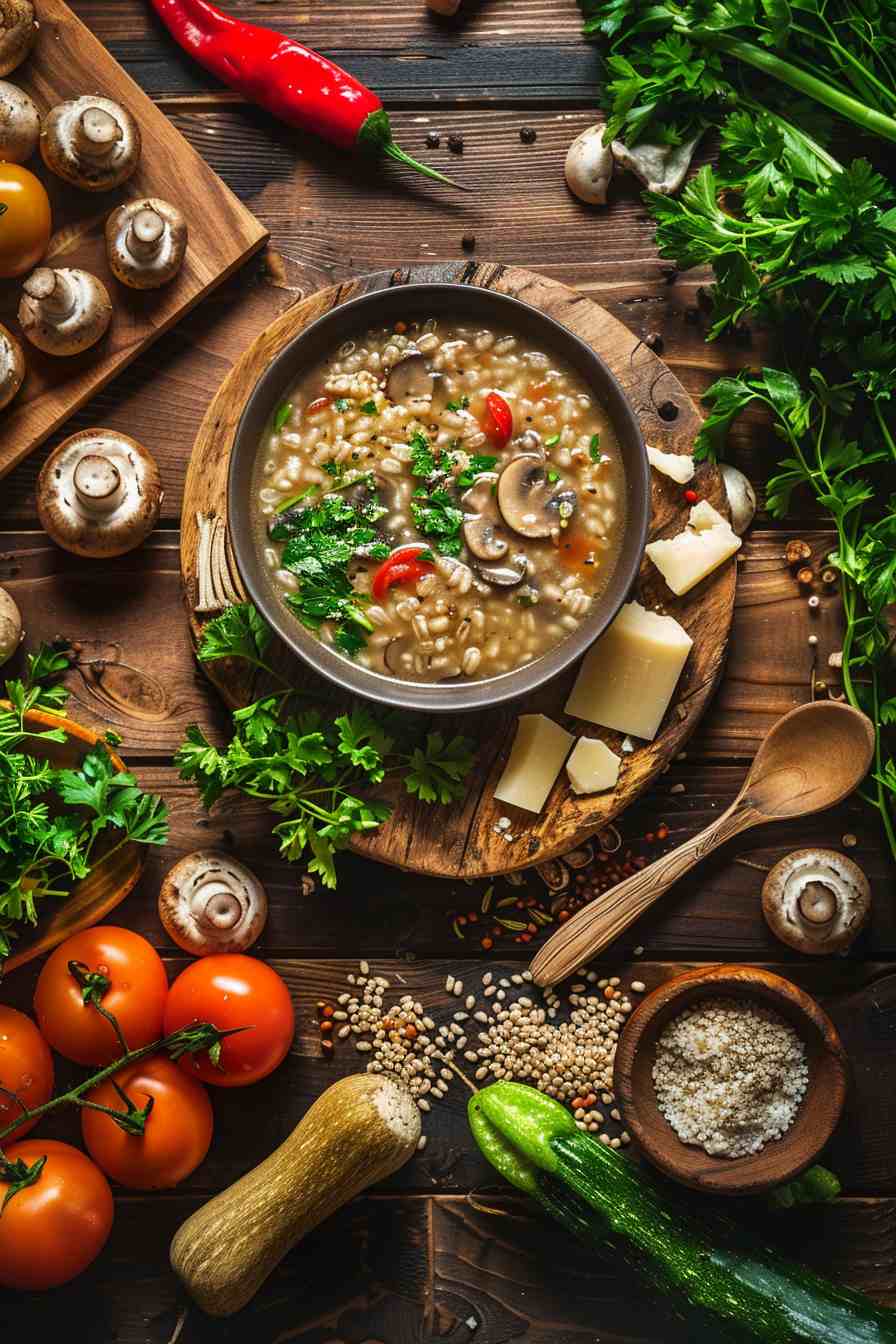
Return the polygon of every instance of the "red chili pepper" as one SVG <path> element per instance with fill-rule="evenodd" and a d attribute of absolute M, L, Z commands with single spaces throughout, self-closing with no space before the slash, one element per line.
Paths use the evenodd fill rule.
<path fill-rule="evenodd" d="M 461 185 L 411 157 L 394 142 L 388 116 L 378 96 L 333 62 L 279 32 L 231 17 L 205 0 L 149 0 L 153 8 L 180 46 L 216 77 L 291 126 L 313 133 L 342 149 L 360 147 L 383 153 L 435 180 L 454 186 Z"/>
<path fill-rule="evenodd" d="M 498 392 L 490 392 L 486 398 L 486 415 L 483 430 L 497 447 L 504 447 L 511 438 L 513 433 L 513 417 L 511 409 L 506 400 Z"/>
<path fill-rule="evenodd" d="M 315 415 L 329 407 L 331 404 L 331 397 L 323 395 L 309 402 L 304 413 L 307 415 Z"/>
<path fill-rule="evenodd" d="M 421 561 L 416 558 L 427 551 L 427 547 L 416 543 L 396 548 L 375 572 L 371 587 L 372 594 L 379 601 L 386 595 L 389 588 L 417 581 L 426 574 L 434 571 L 434 565 L 427 561 Z"/>

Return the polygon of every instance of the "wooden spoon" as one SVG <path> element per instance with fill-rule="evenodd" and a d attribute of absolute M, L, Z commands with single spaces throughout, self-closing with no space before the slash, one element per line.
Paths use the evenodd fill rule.
<path fill-rule="evenodd" d="M 531 969 L 535 982 L 541 986 L 558 984 L 610 943 L 695 864 L 728 839 L 759 824 L 806 815 L 832 807 L 851 793 L 866 775 L 873 757 L 874 731 L 870 720 L 856 709 L 837 701 L 816 701 L 790 711 L 774 725 L 758 750 L 742 789 L 729 808 L 707 828 L 649 866 L 620 883 L 582 909 L 548 940 L 532 960 Z"/>

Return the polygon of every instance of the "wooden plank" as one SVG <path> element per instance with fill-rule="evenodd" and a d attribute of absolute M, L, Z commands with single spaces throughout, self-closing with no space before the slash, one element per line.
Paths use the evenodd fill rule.
<path fill-rule="evenodd" d="M 611 1244 L 600 1253 L 585 1250 L 523 1200 L 491 1193 L 486 1201 L 497 1213 L 478 1212 L 462 1197 L 364 1197 L 335 1214 L 288 1255 L 246 1310 L 230 1320 L 213 1321 L 190 1307 L 167 1262 L 167 1246 L 175 1230 L 200 1201 L 176 1191 L 164 1198 L 119 1196 L 114 1237 L 91 1269 L 76 1282 L 47 1294 L 0 1294 L 0 1301 L 10 1337 L 71 1337 L 71 1321 L 83 1322 L 85 1344 L 237 1344 L 278 1344 L 287 1339 L 303 1344 L 469 1344 L 505 1344 L 524 1336 L 528 1344 L 593 1344 L 597 1328 L 601 1344 L 693 1344 L 698 1338 L 673 1313 L 672 1304 L 648 1287 Z M 893 1266 L 896 1261 L 896 1201 L 889 1199 L 841 1199 L 832 1205 L 770 1216 L 761 1208 L 740 1210 L 744 1223 L 783 1250 L 888 1305 L 894 1305 Z"/>
<path fill-rule="evenodd" d="M 111 329 L 95 349 L 73 358 L 47 356 L 25 341 L 27 373 L 21 392 L 5 412 L 0 427 L 0 476 L 4 475 L 138 355 L 264 243 L 266 231 L 117 64 L 61 0 L 43 0 L 38 44 L 16 77 L 43 110 L 96 86 L 129 108 L 139 124 L 143 146 L 139 166 L 128 182 L 114 192 L 80 193 L 34 162 L 49 191 L 55 227 L 46 258 L 47 263 L 82 268 L 100 277 L 109 287 L 114 309 Z M 188 221 L 189 237 L 187 256 L 179 276 L 159 290 L 139 292 L 126 288 L 112 277 L 106 258 L 104 227 L 109 211 L 123 201 L 155 196 L 168 197 L 176 180 L 176 200 Z M 0 318 L 15 331 L 20 285 L 6 282 L 0 289 Z"/>
<path fill-rule="evenodd" d="M 111 565 L 80 559 L 56 548 L 41 532 L 0 532 L 0 579 L 22 606 L 31 644 L 62 635 L 82 645 L 81 668 L 69 675 L 73 717 L 99 730 L 114 727 L 125 737 L 125 750 L 133 760 L 175 751 L 189 723 L 198 722 L 219 742 L 227 722 L 218 697 L 195 666 L 180 591 L 177 533 L 162 530 L 145 546 Z M 817 676 L 833 680 L 826 661 L 841 645 L 840 600 L 822 589 L 819 612 L 810 613 L 805 596 L 782 560 L 785 539 L 801 531 L 819 562 L 834 543 L 834 534 L 800 528 L 784 532 L 756 529 L 746 538 L 738 573 L 733 635 L 721 685 L 688 749 L 690 760 L 751 759 L 769 726 L 790 708 L 809 699 L 813 649 L 807 638 L 816 633 Z"/>
<path fill-rule="evenodd" d="M 609 211 L 585 207 L 569 194 L 562 182 L 562 162 L 570 139 L 593 121 L 594 112 L 525 114 L 539 137 L 533 146 L 521 145 L 518 132 L 523 117 L 509 112 L 438 111 L 437 116 L 397 115 L 395 132 L 410 151 L 426 157 L 426 130 L 435 125 L 444 137 L 432 160 L 470 179 L 476 193 L 463 199 L 390 164 L 388 168 L 299 140 L 295 134 L 253 111 L 230 109 L 209 114 L 177 114 L 173 124 L 271 230 L 275 250 L 262 264 L 249 266 L 199 307 L 163 344 L 138 360 L 69 421 L 66 433 L 100 423 L 129 432 L 136 424 L 159 461 L 166 493 L 162 517 L 173 522 L 180 516 L 188 446 L 229 365 L 289 304 L 324 286 L 367 271 L 460 257 L 464 235 L 475 234 L 477 253 L 504 263 L 529 266 L 576 288 L 609 310 L 640 337 L 660 335 L 663 357 L 691 395 L 699 395 L 715 376 L 763 353 L 758 343 L 746 350 L 731 340 L 707 345 L 696 291 L 705 278 L 699 272 L 670 284 L 653 242 L 653 229 L 632 178 L 619 178 Z M 33 488 L 42 455 L 38 453 L 4 482 L 0 513 L 7 526 L 34 518 Z M 752 477 L 771 468 L 776 452 L 762 461 L 765 436 L 755 435 L 740 463 Z M 467 147 L 462 160 L 447 151 L 447 133 L 462 133 Z M 508 210 L 508 185 L 523 178 L 527 190 Z M 757 429 L 759 416 L 745 422 Z"/>
<path fill-rule="evenodd" d="M 874 963 L 844 961 L 835 966 L 808 962 L 771 965 L 820 999 L 838 1025 L 847 1032 L 850 1057 L 856 1066 L 848 1109 L 831 1147 L 831 1158 L 848 1194 L 896 1194 L 896 1176 L 891 1159 L 892 1132 L 896 1121 L 896 1052 L 892 1050 L 896 1002 L 896 972 Z M 334 1078 L 361 1070 L 366 1060 L 347 1042 L 339 1042 L 335 1059 L 327 1061 L 321 1056 L 314 1004 L 320 999 L 334 1000 L 346 987 L 346 974 L 357 971 L 357 961 L 285 958 L 267 955 L 289 986 L 297 1011 L 295 1045 L 278 1072 L 243 1094 L 242 1089 L 212 1089 L 216 1120 L 216 1138 L 206 1162 L 184 1183 L 183 1190 L 212 1191 L 221 1188 L 275 1147 L 295 1125 L 299 1116 Z M 428 1140 L 427 1148 L 387 1182 L 387 1189 L 431 1193 L 473 1189 L 493 1183 L 490 1170 L 469 1140 L 466 1118 L 466 1089 L 457 1081 L 424 1119 Z M 391 980 L 386 1005 L 410 993 L 437 1022 L 450 1019 L 458 1001 L 444 990 L 448 972 L 461 976 L 466 992 L 477 993 L 480 1007 L 488 1003 L 481 990 L 483 960 L 428 960 L 424 963 L 370 957 L 371 972 Z M 650 987 L 696 963 L 621 960 L 611 963 L 625 986 L 637 977 Z M 13 972 L 4 986 L 4 1001 L 27 1009 L 38 970 L 33 963 Z M 40 1132 L 73 1141 L 79 1129 L 77 1116 L 60 1112 L 48 1118 Z M 498 961 L 488 963 L 496 976 L 509 976 L 521 963 Z M 187 962 L 183 954 L 166 958 L 169 974 L 174 976 Z M 57 1085 L 73 1075 L 71 1067 L 60 1061 Z M 608 1132 L 619 1133 L 622 1126 L 608 1119 Z M 247 1107 L 251 1115 L 251 1128 L 246 1123 Z M 122 923 L 128 923 L 123 905 Z"/>

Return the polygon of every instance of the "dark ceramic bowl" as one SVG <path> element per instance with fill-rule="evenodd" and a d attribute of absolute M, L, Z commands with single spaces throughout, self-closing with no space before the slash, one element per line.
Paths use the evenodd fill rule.
<path fill-rule="evenodd" d="M 493 291 L 464 285 L 420 283 L 373 292 L 332 310 L 305 329 L 276 356 L 253 390 L 237 427 L 230 463 L 228 487 L 228 518 L 238 569 L 252 600 L 274 630 L 303 661 L 335 684 L 378 702 L 404 708 L 445 713 L 484 708 L 530 693 L 577 660 L 615 617 L 637 575 L 647 534 L 650 506 L 648 466 L 639 423 L 619 383 L 601 358 L 565 327 L 525 303 Z M 315 638 L 289 613 L 268 577 L 259 550 L 252 506 L 252 474 L 260 444 L 274 411 L 290 387 L 327 352 L 370 327 L 415 317 L 444 316 L 505 326 L 564 359 L 582 376 L 609 414 L 620 445 L 626 476 L 626 528 L 614 575 L 585 620 L 560 644 L 519 669 L 480 680 L 427 684 L 394 679 L 356 665 Z"/>

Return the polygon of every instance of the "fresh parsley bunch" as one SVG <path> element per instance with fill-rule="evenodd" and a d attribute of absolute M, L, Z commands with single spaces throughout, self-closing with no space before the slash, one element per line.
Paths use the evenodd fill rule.
<path fill-rule="evenodd" d="M 104 745 L 98 744 L 88 751 L 78 769 L 56 769 L 27 750 L 28 744 L 40 741 L 65 742 L 62 728 L 35 729 L 25 721 L 30 710 L 61 715 L 68 694 L 56 680 L 70 665 L 65 653 L 44 645 L 28 658 L 25 678 L 5 681 L 7 706 L 0 706 L 0 960 L 9 955 L 17 924 L 36 924 L 41 899 L 68 897 L 72 883 L 89 875 L 97 839 L 110 828 L 119 832 L 112 849 L 129 842 L 164 845 L 168 834 L 166 806 L 158 796 L 143 793 L 130 773 L 117 772 Z"/>
<path fill-rule="evenodd" d="M 175 758 L 182 778 L 197 783 L 204 805 L 209 808 L 229 789 L 263 801 L 283 819 L 274 827 L 283 856 L 294 861 L 311 851 L 310 871 L 319 874 L 326 886 L 336 887 L 335 855 L 355 834 L 379 827 L 391 814 L 387 802 L 368 796 L 371 788 L 399 778 L 407 792 L 427 803 L 449 804 L 461 796 L 473 759 L 472 742 L 458 735 L 449 740 L 435 731 L 412 736 L 407 715 L 387 714 L 377 718 L 363 706 L 333 718 L 299 704 L 303 693 L 284 682 L 265 659 L 272 633 L 251 603 L 229 608 L 205 627 L 198 657 L 206 662 L 227 657 L 242 658 L 283 686 L 233 714 L 233 737 L 223 750 L 212 745 L 197 726 L 191 726 Z"/>

